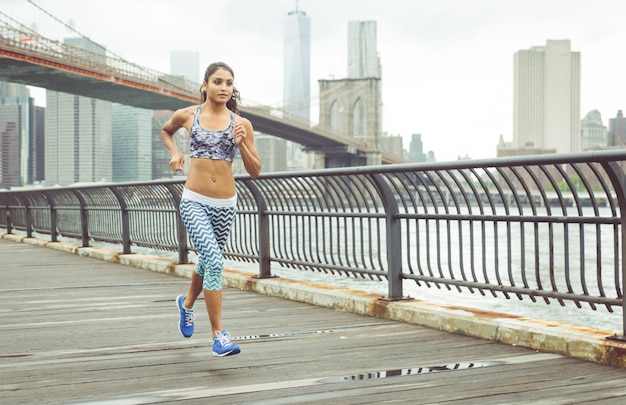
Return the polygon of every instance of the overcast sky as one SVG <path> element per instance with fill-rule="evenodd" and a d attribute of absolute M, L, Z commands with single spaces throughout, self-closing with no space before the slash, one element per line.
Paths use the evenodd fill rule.
<path fill-rule="evenodd" d="M 408 150 L 411 133 L 421 133 L 425 151 L 432 150 L 438 161 L 454 160 L 458 157 L 485 158 L 494 157 L 499 136 L 512 140 L 513 54 L 519 50 L 544 45 L 548 39 L 570 39 L 572 50 L 581 52 L 582 78 L 581 115 L 595 109 L 600 110 L 605 126 L 620 108 L 626 110 L 625 0 L 299 0 L 299 7 L 311 20 L 311 95 L 318 94 L 317 79 L 346 78 L 347 64 L 347 27 L 349 21 L 377 21 L 378 46 L 382 67 L 383 104 L 383 130 L 392 135 L 403 135 Z M 235 70 L 235 82 L 245 100 L 280 107 L 282 96 L 283 24 L 288 12 L 296 8 L 296 0 L 118 0 L 79 2 L 72 0 L 33 0 L 40 6 L 84 35 L 131 62 L 168 73 L 170 51 L 198 51 L 202 70 L 213 61 L 225 61 Z M 0 0 L 1 10 L 27 25 L 35 24 L 45 36 L 55 39 L 76 35 L 57 23 L 55 29 L 47 26 L 51 21 L 26 0 Z"/>

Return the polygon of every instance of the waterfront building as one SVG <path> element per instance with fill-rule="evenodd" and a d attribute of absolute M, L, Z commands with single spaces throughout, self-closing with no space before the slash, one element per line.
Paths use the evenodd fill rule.
<path fill-rule="evenodd" d="M 287 141 L 283 139 L 269 135 L 256 132 L 255 135 L 255 146 L 260 156 L 262 163 L 264 172 L 278 172 L 287 170 Z"/>
<path fill-rule="evenodd" d="M 15 104 L 4 105 L 3 103 L 0 107 L 0 189 L 9 189 L 12 187 L 21 186 L 20 169 L 21 164 L 20 155 L 20 134 L 22 131 L 19 118 L 19 114 L 20 110 L 19 105 Z"/>
<path fill-rule="evenodd" d="M 30 91 L 25 85 L 14 83 L 0 82 L 0 188 L 7 188 L 32 184 L 43 179 L 43 107 L 35 107 L 34 100 L 30 95 Z"/>
<path fill-rule="evenodd" d="M 56 91 L 46 90 L 45 136 L 45 181 L 48 186 L 59 185 L 63 186 L 75 183 L 106 182 L 112 181 L 112 135 L 111 102 Z"/>
<path fill-rule="evenodd" d="M 513 148 L 533 149 L 539 151 L 554 150 L 558 153 L 579 151 L 581 147 L 580 136 L 580 79 L 581 60 L 580 53 L 571 51 L 570 40 L 548 40 L 545 46 L 536 46 L 526 50 L 521 50 L 514 54 L 514 77 Z"/>
<path fill-rule="evenodd" d="M 615 118 L 609 118 L 608 138 L 609 146 L 613 146 L 622 147 L 626 146 L 626 121 L 622 112 L 622 110 L 619 110 Z"/>
<path fill-rule="evenodd" d="M 598 110 L 589 111 L 581 123 L 581 150 L 604 148 L 608 146 L 607 128 L 603 125 L 601 115 Z"/>
<path fill-rule="evenodd" d="M 407 159 L 407 152 L 403 148 L 403 140 L 402 136 L 398 135 L 390 135 L 386 133 L 383 133 L 380 139 L 381 151 L 387 153 L 394 155 L 402 159 Z"/>
<path fill-rule="evenodd" d="M 45 182 L 45 107 L 34 105 L 34 117 L 30 121 L 30 127 L 31 139 L 29 158 L 31 166 L 31 172 L 34 177 L 27 182 L 30 184 L 37 184 Z"/>
<path fill-rule="evenodd" d="M 112 103 L 112 138 L 114 147 L 112 153 L 112 178 L 114 182 L 148 181 L 152 179 L 152 110 L 143 109 L 125 105 Z"/>

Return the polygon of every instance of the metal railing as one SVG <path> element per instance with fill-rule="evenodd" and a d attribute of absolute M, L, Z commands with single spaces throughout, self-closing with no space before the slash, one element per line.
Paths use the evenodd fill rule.
<path fill-rule="evenodd" d="M 502 297 L 575 303 L 579 308 L 584 303 L 595 310 L 600 307 L 612 312 L 617 306 L 624 312 L 624 227 L 626 204 L 626 179 L 623 168 L 626 161 L 626 150 L 556 155 L 546 155 L 443 163 L 396 165 L 264 174 L 257 180 L 237 175 L 238 209 L 236 221 L 224 254 L 229 259 L 260 263 L 258 277 L 272 277 L 271 264 L 344 276 L 388 280 L 388 300 L 404 299 L 403 282 L 413 282 L 418 286 L 441 287 Z M 49 234 L 53 242 L 61 236 L 81 239 L 84 247 L 95 241 L 121 243 L 125 254 L 135 245 L 178 252 L 178 262 L 186 263 L 192 247 L 177 212 L 183 181 L 163 181 L 0 192 L 0 223 L 10 233 L 16 230 Z M 625 334 L 613 338 L 623 340 Z"/>

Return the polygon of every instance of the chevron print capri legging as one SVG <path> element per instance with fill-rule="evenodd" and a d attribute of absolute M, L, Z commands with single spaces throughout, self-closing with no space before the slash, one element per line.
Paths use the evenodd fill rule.
<path fill-rule="evenodd" d="M 236 207 L 218 207 L 204 204 L 182 198 L 180 205 L 180 214 L 189 236 L 199 255 L 195 270 L 198 275 L 203 277 L 203 290 L 222 290 L 222 273 L 224 265 L 223 250 L 235 218 Z"/>

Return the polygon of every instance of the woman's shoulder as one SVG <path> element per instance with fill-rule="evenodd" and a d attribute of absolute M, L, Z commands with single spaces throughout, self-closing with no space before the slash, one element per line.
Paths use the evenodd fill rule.
<path fill-rule="evenodd" d="M 187 107 L 181 108 L 177 110 L 173 113 L 172 119 L 173 121 L 186 122 L 192 119 L 195 114 L 198 107 L 197 105 L 193 105 Z"/>
<path fill-rule="evenodd" d="M 194 115 L 199 107 L 201 106 L 197 105 L 192 105 L 187 107 L 186 107 L 176 110 L 175 114 L 184 115 Z"/>
<path fill-rule="evenodd" d="M 236 113 L 233 113 L 235 118 L 235 122 L 239 122 L 246 125 L 251 125 L 251 122 L 247 119 Z"/>

